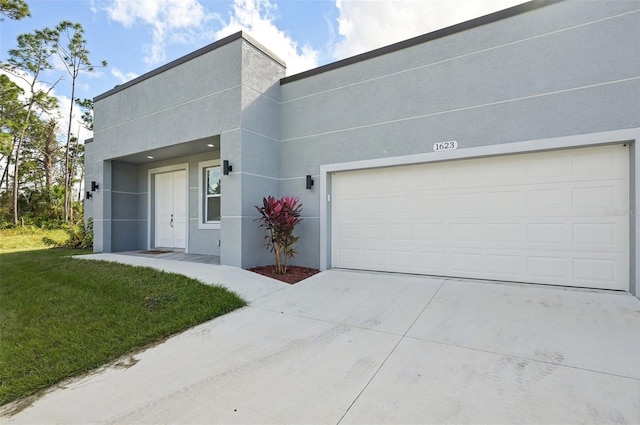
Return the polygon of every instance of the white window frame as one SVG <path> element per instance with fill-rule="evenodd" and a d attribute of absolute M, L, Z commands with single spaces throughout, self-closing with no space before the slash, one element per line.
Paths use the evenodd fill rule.
<path fill-rule="evenodd" d="M 218 159 L 214 160 L 204 161 L 198 163 L 198 186 L 199 190 L 198 203 L 198 229 L 220 229 L 221 227 L 220 221 L 214 222 L 205 222 L 206 217 L 204 215 L 204 200 L 206 196 L 206 191 L 204 175 L 205 170 L 212 167 L 221 166 L 221 161 Z"/>

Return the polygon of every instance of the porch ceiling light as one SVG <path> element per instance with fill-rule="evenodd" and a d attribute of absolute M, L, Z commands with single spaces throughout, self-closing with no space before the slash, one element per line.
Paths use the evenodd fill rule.
<path fill-rule="evenodd" d="M 154 156 L 151 156 L 149 155 L 145 158 L 150 159 L 154 159 Z"/>
<path fill-rule="evenodd" d="M 206 145 L 208 146 L 206 147 L 213 148 L 215 147 L 215 145 L 210 143 Z"/>

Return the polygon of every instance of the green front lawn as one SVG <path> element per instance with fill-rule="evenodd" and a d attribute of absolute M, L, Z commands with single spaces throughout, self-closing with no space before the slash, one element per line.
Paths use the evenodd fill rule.
<path fill-rule="evenodd" d="M 62 229 L 42 229 L 31 226 L 18 227 L 5 229 L 0 229 L 0 252 L 15 251 L 21 251 L 29 249 L 40 249 L 49 247 L 44 241 L 45 237 L 61 244 L 68 240 L 68 235 L 66 231 Z"/>
<path fill-rule="evenodd" d="M 107 363 L 127 353 L 148 345 L 200 323 L 222 315 L 245 305 L 244 301 L 236 295 L 219 286 L 209 286 L 184 276 L 157 271 L 153 269 L 103 262 L 73 259 L 68 257 L 82 252 L 60 249 L 0 253 L 0 405 L 37 392 L 68 377 L 80 375 Z"/>

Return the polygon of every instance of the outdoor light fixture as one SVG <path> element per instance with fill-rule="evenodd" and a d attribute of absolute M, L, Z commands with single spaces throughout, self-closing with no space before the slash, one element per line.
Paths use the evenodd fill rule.
<path fill-rule="evenodd" d="M 306 189 L 308 190 L 312 189 L 314 182 L 311 175 L 306 175 Z"/>
<path fill-rule="evenodd" d="M 85 199 L 92 199 L 92 195 L 90 191 L 88 191 L 87 190 Z"/>
<path fill-rule="evenodd" d="M 230 165 L 228 160 L 223 160 L 223 175 L 229 175 L 229 171 L 230 173 L 232 170 L 232 166 Z"/>
<path fill-rule="evenodd" d="M 94 181 L 92 181 L 91 184 L 91 191 L 93 192 L 99 189 L 99 185 Z"/>

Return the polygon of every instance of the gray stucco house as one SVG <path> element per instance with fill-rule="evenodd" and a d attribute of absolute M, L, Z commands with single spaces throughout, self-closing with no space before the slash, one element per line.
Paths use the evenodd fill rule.
<path fill-rule="evenodd" d="M 257 206 L 265 195 L 299 195 L 304 206 L 296 264 L 325 269 L 334 267 L 612 289 L 640 293 L 640 236 L 638 167 L 640 159 L 640 1 L 570 1 L 532 2 L 285 78 L 285 64 L 244 32 L 230 36 L 95 97 L 95 137 L 86 144 L 86 188 L 99 185 L 85 202 L 86 216 L 94 219 L 95 252 L 112 252 L 166 247 L 219 256 L 222 264 L 247 267 L 272 263 L 271 255 L 263 246 L 263 232 L 254 221 Z"/>

